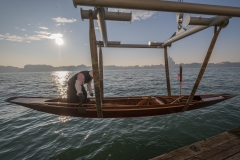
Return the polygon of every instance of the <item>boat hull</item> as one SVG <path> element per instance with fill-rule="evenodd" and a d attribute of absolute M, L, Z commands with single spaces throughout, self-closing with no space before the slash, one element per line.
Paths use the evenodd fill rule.
<path fill-rule="evenodd" d="M 178 113 L 182 111 L 186 103 L 188 96 L 186 95 L 179 98 L 179 96 L 156 96 L 157 100 L 153 97 L 142 96 L 134 97 L 108 97 L 103 99 L 103 103 L 102 108 L 103 118 L 117 118 L 138 117 L 155 116 L 169 114 Z M 62 99 L 38 97 L 13 97 L 6 100 L 8 102 L 16 104 L 39 111 L 63 116 L 68 116 L 88 118 L 97 118 L 97 110 L 95 104 L 95 99 L 88 99 L 89 102 L 83 105 L 83 107 L 79 107 L 79 104 L 75 103 L 66 103 L 66 99 Z M 234 95 L 224 94 L 216 94 L 214 95 L 196 95 L 194 100 L 190 104 L 187 111 L 201 108 L 213 105 L 228 99 L 234 97 Z M 162 101 L 162 104 L 158 103 L 158 99 Z"/>

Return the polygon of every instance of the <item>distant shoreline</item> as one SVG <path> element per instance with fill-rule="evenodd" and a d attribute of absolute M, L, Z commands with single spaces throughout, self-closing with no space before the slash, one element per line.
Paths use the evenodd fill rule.
<path fill-rule="evenodd" d="M 92 68 L 93 67 L 84 65 L 74 66 L 65 66 L 55 67 L 48 65 L 25 65 L 24 68 L 20 68 L 11 66 L 0 66 L 0 73 L 7 73 L 26 72 L 44 72 L 63 71 L 74 71 L 91 70 Z M 135 70 L 142 69 L 140 70 L 151 69 L 163 69 L 166 67 L 165 66 L 161 64 L 159 65 L 149 65 L 141 66 L 137 65 L 133 66 L 114 66 L 116 65 L 103 66 L 103 69 L 106 70 Z M 208 68 L 217 68 L 236 67 L 240 67 L 240 62 L 223 62 L 219 63 L 209 63 L 207 67 Z M 202 64 L 200 63 L 193 63 L 189 64 L 181 64 L 183 68 L 200 68 Z M 179 68 L 179 64 L 172 63 L 169 67 L 170 69 Z"/>

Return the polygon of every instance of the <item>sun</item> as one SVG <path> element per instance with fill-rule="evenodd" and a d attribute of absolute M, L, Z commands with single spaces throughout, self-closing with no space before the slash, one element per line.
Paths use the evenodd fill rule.
<path fill-rule="evenodd" d="M 63 45 L 64 42 L 62 38 L 58 37 L 55 39 L 56 44 L 60 45 L 58 46 Z"/>

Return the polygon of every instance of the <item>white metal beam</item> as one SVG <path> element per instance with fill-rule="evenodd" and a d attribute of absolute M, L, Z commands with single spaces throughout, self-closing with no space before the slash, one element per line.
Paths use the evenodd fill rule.
<path fill-rule="evenodd" d="M 105 20 L 121 21 L 131 21 L 131 15 L 132 15 L 131 13 L 119 12 L 105 12 L 104 19 Z M 81 8 L 80 12 L 82 20 L 87 19 L 89 19 L 89 10 L 84 10 Z M 97 18 L 97 12 L 95 11 L 93 11 L 93 19 L 96 20 Z"/>
<path fill-rule="evenodd" d="M 224 16 L 217 16 L 213 18 L 212 19 L 212 20 L 210 24 L 211 25 L 205 26 L 201 26 L 203 25 L 199 26 L 201 25 L 194 26 L 183 32 L 176 35 L 165 41 L 164 40 L 163 46 L 169 45 L 174 42 L 181 39 L 191 35 L 207 28 L 211 26 L 214 26 L 220 24 L 218 23 L 222 23 L 227 20 L 231 18 L 232 17 Z"/>
<path fill-rule="evenodd" d="M 165 1 L 153 0 L 73 0 L 73 3 L 75 7 L 80 6 L 87 6 L 100 7 L 119 8 L 130 9 L 147 10 L 156 11 L 177 12 L 190 13 L 199 14 L 216 15 L 229 16 L 236 17 L 240 17 L 240 8 L 238 7 L 221 6 L 204 4 L 190 3 L 180 2 L 182 3 L 176 2 Z"/>

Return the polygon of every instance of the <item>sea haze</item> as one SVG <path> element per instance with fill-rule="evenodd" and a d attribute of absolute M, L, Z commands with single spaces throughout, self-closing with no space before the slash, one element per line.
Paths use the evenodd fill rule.
<path fill-rule="evenodd" d="M 238 96 L 215 105 L 209 107 L 177 114 L 139 118 L 113 119 L 96 119 L 67 117 L 54 115 L 33 110 L 17 105 L 8 103 L 3 100 L 16 96 L 66 97 L 67 81 L 69 77 L 76 73 L 67 71 L 51 72 L 7 73 L 0 73 L 0 157 L 7 160 L 24 159 L 56 159 L 60 160 L 71 159 L 83 160 L 90 159 L 97 160 L 101 159 L 116 160 L 131 159 L 136 160 L 153 158 L 159 155 L 179 148 L 226 131 L 240 125 L 240 101 Z M 165 72 L 162 68 L 157 70 L 136 70 L 104 71 L 104 94 L 111 97 L 120 96 L 155 95 L 167 95 L 166 85 Z M 240 68 L 207 68 L 198 89 L 197 94 L 207 94 L 222 93 L 239 94 L 240 88 Z M 182 94 L 190 94 L 192 88 L 200 68 L 183 68 L 183 83 Z M 170 70 L 172 94 L 179 95 L 179 83 L 177 79 L 179 69 L 175 69 Z"/>

